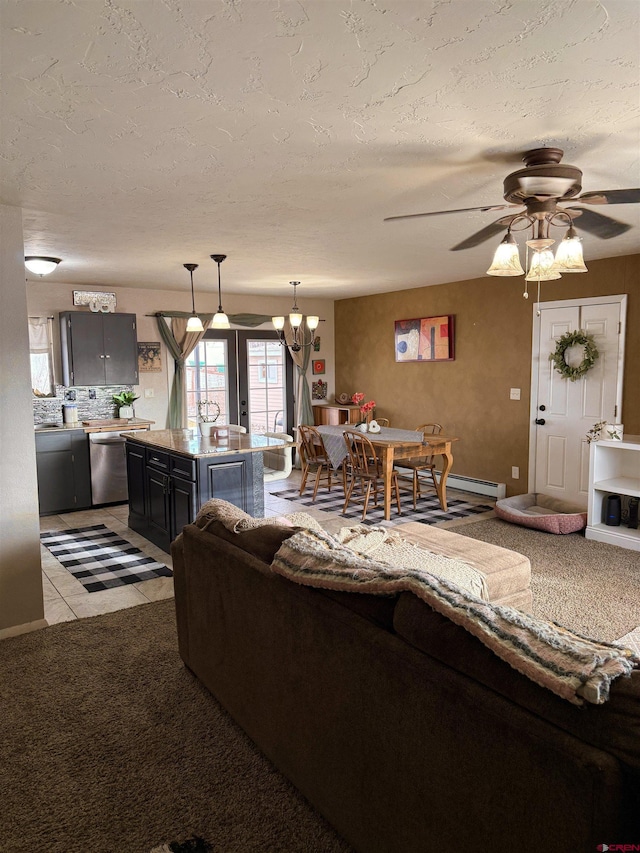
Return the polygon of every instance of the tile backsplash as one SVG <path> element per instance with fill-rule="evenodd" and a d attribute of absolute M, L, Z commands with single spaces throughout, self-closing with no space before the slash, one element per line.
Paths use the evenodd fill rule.
<path fill-rule="evenodd" d="M 101 419 L 110 419 L 118 416 L 118 407 L 112 400 L 113 395 L 124 390 L 134 391 L 134 387 L 130 385 L 83 387 L 68 388 L 57 384 L 55 397 L 33 397 L 33 411 L 35 424 L 55 422 L 63 423 L 63 404 L 71 402 L 76 402 L 78 409 L 78 420 Z"/>

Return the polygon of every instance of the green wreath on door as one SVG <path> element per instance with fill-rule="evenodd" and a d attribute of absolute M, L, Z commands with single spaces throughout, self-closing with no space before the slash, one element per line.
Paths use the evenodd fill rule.
<path fill-rule="evenodd" d="M 585 375 L 594 365 L 599 355 L 594 336 L 580 330 L 564 333 L 557 342 L 555 352 L 548 357 L 554 362 L 554 367 L 563 377 L 573 382 Z M 566 350 L 575 345 L 583 346 L 584 350 L 582 362 L 578 366 L 573 367 L 567 363 L 565 356 Z"/>

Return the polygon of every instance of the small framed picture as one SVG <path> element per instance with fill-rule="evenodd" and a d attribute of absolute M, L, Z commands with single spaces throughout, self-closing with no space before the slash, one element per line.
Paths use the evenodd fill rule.
<path fill-rule="evenodd" d="M 417 319 L 395 321 L 395 357 L 397 362 L 423 361 L 421 362 L 450 361 L 454 360 L 454 315 L 444 315 Z"/>
<path fill-rule="evenodd" d="M 318 375 L 325 374 L 325 359 L 317 359 L 312 361 L 312 369 L 313 375 Z"/>

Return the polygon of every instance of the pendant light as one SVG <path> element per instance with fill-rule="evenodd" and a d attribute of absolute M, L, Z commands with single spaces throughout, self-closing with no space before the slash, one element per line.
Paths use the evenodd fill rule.
<path fill-rule="evenodd" d="M 186 328 L 186 332 L 202 332 L 204 329 L 202 322 L 196 313 L 195 308 L 193 276 L 193 271 L 198 268 L 198 264 L 186 263 L 182 265 L 190 272 L 192 301 L 192 313 L 188 320 Z"/>
<path fill-rule="evenodd" d="M 501 276 L 516 276 L 523 275 L 524 271 L 520 263 L 518 247 L 516 242 L 509 228 L 504 238 L 497 248 L 491 265 L 487 272 L 488 275 Z"/>
<path fill-rule="evenodd" d="M 572 222 L 566 234 L 560 243 L 556 251 L 554 268 L 560 273 L 572 273 L 589 272 L 584 262 L 581 240 L 576 233 Z"/>
<path fill-rule="evenodd" d="M 213 317 L 210 327 L 216 329 L 229 329 L 230 325 L 228 317 L 223 310 L 221 300 L 221 283 L 220 264 L 225 260 L 227 256 L 223 254 L 213 254 L 209 257 L 218 264 L 218 286 L 219 304 L 217 313 Z"/>

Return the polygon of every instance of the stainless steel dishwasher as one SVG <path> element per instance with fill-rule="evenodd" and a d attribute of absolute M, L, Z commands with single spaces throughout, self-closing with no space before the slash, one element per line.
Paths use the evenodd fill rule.
<path fill-rule="evenodd" d="M 92 499 L 93 505 L 128 501 L 128 495 L 125 448 L 125 439 L 120 432 L 93 432 L 89 434 Z"/>

